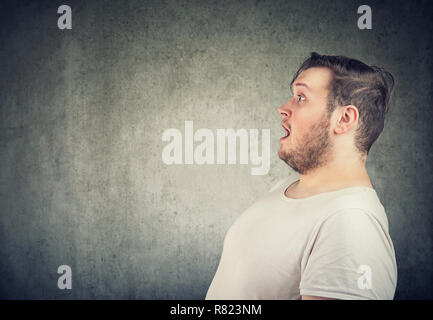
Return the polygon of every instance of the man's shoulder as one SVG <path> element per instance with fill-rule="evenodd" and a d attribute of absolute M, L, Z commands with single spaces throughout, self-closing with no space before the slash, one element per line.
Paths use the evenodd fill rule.
<path fill-rule="evenodd" d="M 352 187 L 350 188 L 343 189 L 333 195 L 336 195 L 328 200 L 328 202 L 338 208 L 352 208 L 363 209 L 369 211 L 375 211 L 378 209 L 383 209 L 381 202 L 375 190 L 371 188 L 367 187 Z"/>
<path fill-rule="evenodd" d="M 322 220 L 330 219 L 332 217 L 336 218 L 337 216 L 341 216 L 347 214 L 357 215 L 361 214 L 370 216 L 379 222 L 383 226 L 388 230 L 388 222 L 384 206 L 382 204 L 375 190 L 371 188 L 366 187 L 364 188 L 351 188 L 345 192 L 340 193 L 333 197 L 327 199 L 326 209 L 326 213 Z"/>

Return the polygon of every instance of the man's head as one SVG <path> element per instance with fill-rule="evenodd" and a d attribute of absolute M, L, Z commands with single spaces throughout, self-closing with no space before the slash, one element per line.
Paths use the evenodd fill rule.
<path fill-rule="evenodd" d="M 290 84 L 290 88 L 293 92 L 293 97 L 278 109 L 283 118 L 282 125 L 291 132 L 287 138 L 281 139 L 280 158 L 295 170 L 302 174 L 324 165 L 334 157 L 344 154 L 358 154 L 361 159 L 366 157 L 372 145 L 383 130 L 385 116 L 388 110 L 390 96 L 393 88 L 394 82 L 392 75 L 383 69 L 375 66 L 369 66 L 357 60 L 341 56 L 326 56 L 313 53 L 299 68 Z"/>

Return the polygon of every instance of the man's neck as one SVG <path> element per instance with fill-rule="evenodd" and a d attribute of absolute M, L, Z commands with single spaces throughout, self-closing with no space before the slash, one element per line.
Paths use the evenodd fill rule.
<path fill-rule="evenodd" d="M 324 192 L 328 192 L 355 186 L 363 186 L 373 188 L 373 187 L 365 167 L 365 160 L 363 161 L 344 159 L 344 161 L 335 162 L 331 162 L 324 166 L 302 175 L 297 183 L 291 188 L 290 193 L 298 195 L 309 195 Z"/>

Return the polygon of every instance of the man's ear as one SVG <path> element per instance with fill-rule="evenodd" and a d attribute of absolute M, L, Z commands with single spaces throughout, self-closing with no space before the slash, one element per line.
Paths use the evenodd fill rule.
<path fill-rule="evenodd" d="M 337 111 L 337 116 L 336 125 L 334 129 L 334 133 L 339 134 L 341 134 L 347 132 L 356 126 L 358 122 L 359 114 L 357 107 L 353 105 L 347 105 L 345 106 L 339 107 Z"/>

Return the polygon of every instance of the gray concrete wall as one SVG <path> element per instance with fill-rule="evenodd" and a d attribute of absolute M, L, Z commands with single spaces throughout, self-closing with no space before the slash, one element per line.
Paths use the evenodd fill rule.
<path fill-rule="evenodd" d="M 2 298 L 95 299 L 203 299 L 212 279 L 220 257 L 224 235 L 235 218 L 280 179 L 292 172 L 277 156 L 282 131 L 277 108 L 289 97 L 288 84 L 299 63 L 311 52 L 346 55 L 388 68 L 396 77 L 396 87 L 391 110 L 384 131 L 370 152 L 367 169 L 387 212 L 399 268 L 397 299 L 433 298 L 432 213 L 433 205 L 432 140 L 432 11 L 427 1 L 369 1 L 373 12 L 373 30 L 358 30 L 357 25 L 359 1 L 13 1 L 1 3 L 0 73 L 0 293 Z M 161 140 L 164 129 L 172 128 L 183 129 L 185 120 L 194 120 L 194 128 L 271 129 L 271 167 L 266 175 L 251 176 L 251 165 L 165 165 L 160 157 L 166 143 Z M 73 274 L 73 290 L 57 289 L 57 266 L 70 264 Z M 72 30 L 58 30 L 57 25 L 57 6 L 68 3 L 72 8 Z"/>

